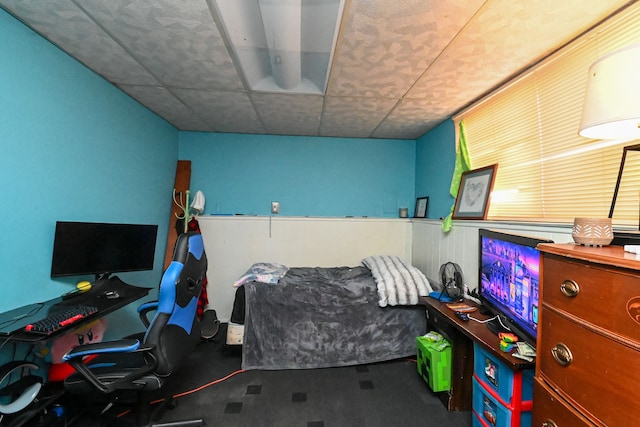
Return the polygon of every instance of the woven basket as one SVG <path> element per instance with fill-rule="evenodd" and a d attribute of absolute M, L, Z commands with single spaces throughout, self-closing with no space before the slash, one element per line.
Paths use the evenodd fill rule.
<path fill-rule="evenodd" d="M 573 240 L 580 245 L 591 246 L 605 246 L 610 244 L 613 239 L 612 223 L 610 218 L 575 218 L 572 231 Z"/>

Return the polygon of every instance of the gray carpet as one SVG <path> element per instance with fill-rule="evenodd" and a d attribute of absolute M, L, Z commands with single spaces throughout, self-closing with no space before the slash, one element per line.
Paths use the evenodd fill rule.
<path fill-rule="evenodd" d="M 176 394 L 202 388 L 197 391 L 177 398 L 175 408 L 167 411 L 162 418 L 163 422 L 204 417 L 207 426 L 242 427 L 323 427 L 462 426 L 471 426 L 471 412 L 449 413 L 418 374 L 415 360 L 405 359 L 373 364 L 324 369 L 268 371 L 240 371 L 241 356 L 239 350 L 223 344 L 226 329 L 224 324 L 216 338 L 202 343 L 156 397 Z M 100 420 L 78 417 L 73 426 L 92 426 L 105 425 L 106 416 Z M 125 425 L 128 415 L 117 419 L 116 425 Z M 122 409 L 115 407 L 111 414 Z M 228 379 L 217 381 L 231 374 Z"/>

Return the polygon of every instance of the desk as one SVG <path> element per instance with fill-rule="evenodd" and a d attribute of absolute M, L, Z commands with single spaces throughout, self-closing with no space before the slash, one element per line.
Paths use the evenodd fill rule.
<path fill-rule="evenodd" d="M 493 354 L 502 362 L 514 370 L 519 370 L 534 367 L 534 363 L 526 362 L 500 350 L 498 337 L 489 330 L 485 324 L 473 321 L 463 322 L 443 303 L 429 297 L 421 297 L 427 311 L 428 326 L 435 329 L 448 339 L 452 346 L 452 386 L 450 391 L 441 393 L 437 395 L 449 411 L 468 411 L 472 409 L 472 379 L 474 367 L 473 362 L 473 343 L 476 342 Z M 482 314 L 477 310 L 469 314 L 476 319 L 485 320 L 491 317 Z M 478 306 L 470 301 L 465 301 L 469 305 Z"/>
<path fill-rule="evenodd" d="M 97 281 L 90 290 L 65 299 L 59 297 L 51 300 L 22 307 L 0 314 L 0 342 L 3 338 L 14 341 L 29 342 L 34 342 L 52 338 L 76 328 L 81 325 L 106 315 L 122 307 L 143 297 L 149 293 L 150 289 L 129 285 L 120 280 L 116 275 L 108 279 Z M 25 332 L 23 327 L 33 322 L 76 305 L 85 305 L 97 307 L 97 312 L 63 328 L 54 333 L 49 335 Z M 109 299 L 104 296 L 105 291 L 114 291 L 118 293 L 118 298 Z"/>
<path fill-rule="evenodd" d="M 55 338 L 80 326 L 112 312 L 147 295 L 151 289 L 128 285 L 114 275 L 113 277 L 95 282 L 89 291 L 83 292 L 68 298 L 59 297 L 51 300 L 22 307 L 0 314 L 0 340 L 31 343 Z M 49 335 L 25 332 L 23 326 L 76 305 L 85 305 L 97 307 L 98 311 Z M 32 402 L 28 407 L 14 415 L 6 415 L 2 422 L 9 427 L 18 427 L 24 425 L 44 410 L 44 408 L 55 402 L 62 394 L 60 384 L 42 388 L 36 401 Z M 108 298 L 103 294 L 107 291 L 113 291 L 118 294 L 118 298 Z"/>

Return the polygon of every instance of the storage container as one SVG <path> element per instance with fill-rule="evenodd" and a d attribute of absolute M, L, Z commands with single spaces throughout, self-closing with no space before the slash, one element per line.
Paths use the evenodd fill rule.
<path fill-rule="evenodd" d="M 473 385 L 473 426 L 492 427 L 531 427 L 532 409 L 531 400 L 526 406 L 528 410 L 523 410 L 523 406 L 516 404 L 512 407 L 508 407 L 504 405 L 487 390 L 480 383 L 475 377 L 472 379 Z"/>
<path fill-rule="evenodd" d="M 493 390 L 498 395 L 500 400 L 506 405 L 513 404 L 515 401 L 519 402 L 532 400 L 533 394 L 533 383 L 534 369 L 530 369 L 514 371 L 495 356 L 491 354 L 478 344 L 474 342 L 474 376 L 480 380 L 486 387 Z"/>
<path fill-rule="evenodd" d="M 417 356 L 417 366 L 418 372 L 429 386 L 435 392 L 448 391 L 451 387 L 451 345 L 445 340 L 446 346 L 442 348 L 443 344 L 441 341 L 435 342 L 430 341 L 422 337 L 416 338 Z"/>

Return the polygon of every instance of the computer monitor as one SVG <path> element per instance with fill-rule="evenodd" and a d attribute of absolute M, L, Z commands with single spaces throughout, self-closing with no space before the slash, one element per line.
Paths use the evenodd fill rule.
<path fill-rule="evenodd" d="M 94 275 L 98 278 L 108 278 L 111 273 L 153 270 L 158 225 L 57 221 L 56 224 L 53 246 L 51 277 L 90 275 Z"/>

